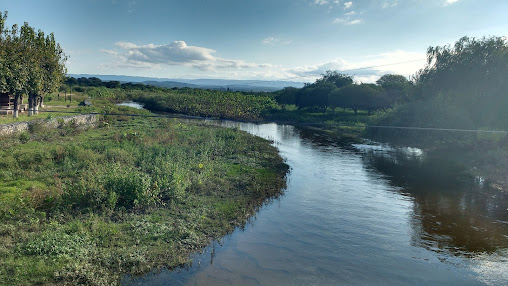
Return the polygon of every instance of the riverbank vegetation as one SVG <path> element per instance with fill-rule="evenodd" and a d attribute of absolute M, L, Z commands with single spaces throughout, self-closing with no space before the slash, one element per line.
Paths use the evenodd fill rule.
<path fill-rule="evenodd" d="M 506 111 L 508 104 L 508 83 L 505 79 L 508 69 L 508 44 L 504 38 L 496 37 L 476 39 L 464 37 L 452 45 L 429 47 L 427 55 L 427 65 L 415 74 L 414 79 L 415 88 L 408 102 L 394 107 L 378 114 L 375 118 L 374 123 L 383 125 L 479 130 L 508 130 L 508 117 Z M 369 129 L 367 135 L 384 140 L 406 142 L 416 141 L 426 145 L 447 144 L 471 144 L 476 141 L 495 140 L 500 140 L 506 136 L 476 133 L 438 132 L 423 132 L 416 130 L 393 130 Z"/>
<path fill-rule="evenodd" d="M 129 119 L 117 120 L 106 116 L 97 128 L 82 131 L 69 124 L 53 130 L 37 124 L 29 132 L 1 140 L 0 185 L 0 281 L 11 285 L 63 283 L 101 285 L 118 283 L 125 274 L 137 275 L 165 267 L 172 268 L 187 262 L 190 253 L 244 224 L 253 211 L 268 198 L 276 197 L 284 186 L 287 167 L 269 142 L 237 130 L 192 124 L 166 119 Z"/>

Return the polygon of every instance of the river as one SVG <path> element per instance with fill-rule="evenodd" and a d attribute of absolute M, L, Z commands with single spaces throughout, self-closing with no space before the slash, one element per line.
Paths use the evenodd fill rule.
<path fill-rule="evenodd" d="M 193 263 L 186 268 L 156 273 L 131 281 L 133 285 L 508 285 L 508 194 L 488 188 L 482 179 L 463 176 L 459 167 L 439 158 L 428 158 L 424 152 L 415 148 L 398 148 L 377 144 L 352 144 L 335 139 L 322 132 L 285 125 L 240 123 L 228 121 L 210 121 L 209 124 L 234 127 L 271 140 L 290 167 L 287 188 L 282 196 L 265 204 L 244 227 L 217 241 L 193 257 Z"/>

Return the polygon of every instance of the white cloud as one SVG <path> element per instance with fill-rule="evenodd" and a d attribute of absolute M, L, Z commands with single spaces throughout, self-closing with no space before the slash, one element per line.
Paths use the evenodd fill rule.
<path fill-rule="evenodd" d="M 444 6 L 446 6 L 451 5 L 460 1 L 461 0 L 444 0 Z"/>
<path fill-rule="evenodd" d="M 346 24 L 350 25 L 354 25 L 363 23 L 363 20 L 359 19 L 355 19 L 355 20 L 350 21 Z"/>
<path fill-rule="evenodd" d="M 352 7 L 353 3 L 352 1 L 348 1 L 350 2 L 346 2 L 342 5 L 344 5 L 344 9 L 348 9 Z"/>
<path fill-rule="evenodd" d="M 293 41 L 287 40 L 283 40 L 279 38 L 271 36 L 262 40 L 261 43 L 265 45 L 273 45 L 280 44 L 287 45 L 291 43 Z"/>
<path fill-rule="evenodd" d="M 337 18 L 333 20 L 333 23 L 336 24 L 353 25 L 355 25 L 363 23 L 363 20 L 361 19 L 354 19 L 352 20 L 348 17 L 344 18 Z"/>
<path fill-rule="evenodd" d="M 353 16 L 357 14 L 357 12 L 353 11 L 346 13 L 343 15 L 348 16 Z"/>
<path fill-rule="evenodd" d="M 323 6 L 328 4 L 329 2 L 329 0 L 315 0 L 313 1 L 315 5 L 318 5 Z"/>
<path fill-rule="evenodd" d="M 321 6 L 327 6 L 331 9 L 332 9 L 340 4 L 340 0 L 313 0 L 309 2 L 312 4 L 310 5 Z"/>
<path fill-rule="evenodd" d="M 121 51 L 107 50 L 102 50 L 102 52 L 113 57 L 116 61 L 109 67 L 123 67 L 140 69 L 155 68 L 159 68 L 162 66 L 185 66 L 195 68 L 204 71 L 212 71 L 218 69 L 239 69 L 266 68 L 272 66 L 268 64 L 260 64 L 252 63 L 241 60 L 236 60 L 220 58 L 214 56 L 215 50 L 207 48 L 187 45 L 184 41 L 175 41 L 166 45 L 156 45 L 152 44 L 144 45 L 139 45 L 129 42 L 118 42 L 114 44 Z"/>
<path fill-rule="evenodd" d="M 390 8 L 394 7 L 398 5 L 398 0 L 385 0 L 382 5 L 382 7 L 383 9 Z"/>

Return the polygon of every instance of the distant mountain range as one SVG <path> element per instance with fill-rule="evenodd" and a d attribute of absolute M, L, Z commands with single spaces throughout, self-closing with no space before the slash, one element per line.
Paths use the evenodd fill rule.
<path fill-rule="evenodd" d="M 264 91 L 269 92 L 279 90 L 290 86 L 299 88 L 303 87 L 304 84 L 300 82 L 286 81 L 273 81 L 251 80 L 237 80 L 215 79 L 176 79 L 162 78 L 140 77 L 134 76 L 112 75 L 75 74 L 70 74 L 68 75 L 76 78 L 85 77 L 96 77 L 104 81 L 114 81 L 140 83 L 169 88 L 177 87 L 178 88 L 186 87 L 193 88 L 210 89 L 240 91 L 248 91 L 259 92 Z"/>

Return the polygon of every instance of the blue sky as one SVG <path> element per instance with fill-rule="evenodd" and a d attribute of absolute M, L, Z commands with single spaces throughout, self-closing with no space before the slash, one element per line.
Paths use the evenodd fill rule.
<path fill-rule="evenodd" d="M 47 33 L 52 32 L 69 57 L 67 64 L 69 74 L 108 74 L 176 78 L 213 78 L 312 81 L 326 70 L 348 71 L 359 68 L 376 66 L 376 68 L 351 71 L 357 81 L 372 82 L 385 73 L 413 74 L 424 65 L 425 51 L 430 46 L 452 44 L 462 36 L 508 36 L 508 1 L 500 0 L 269 0 L 65 0 L 18 0 L 10 1 L 0 0 L 0 10 L 8 11 L 8 25 L 25 22 Z M 404 64 L 388 65 L 388 64 L 412 61 Z"/>

